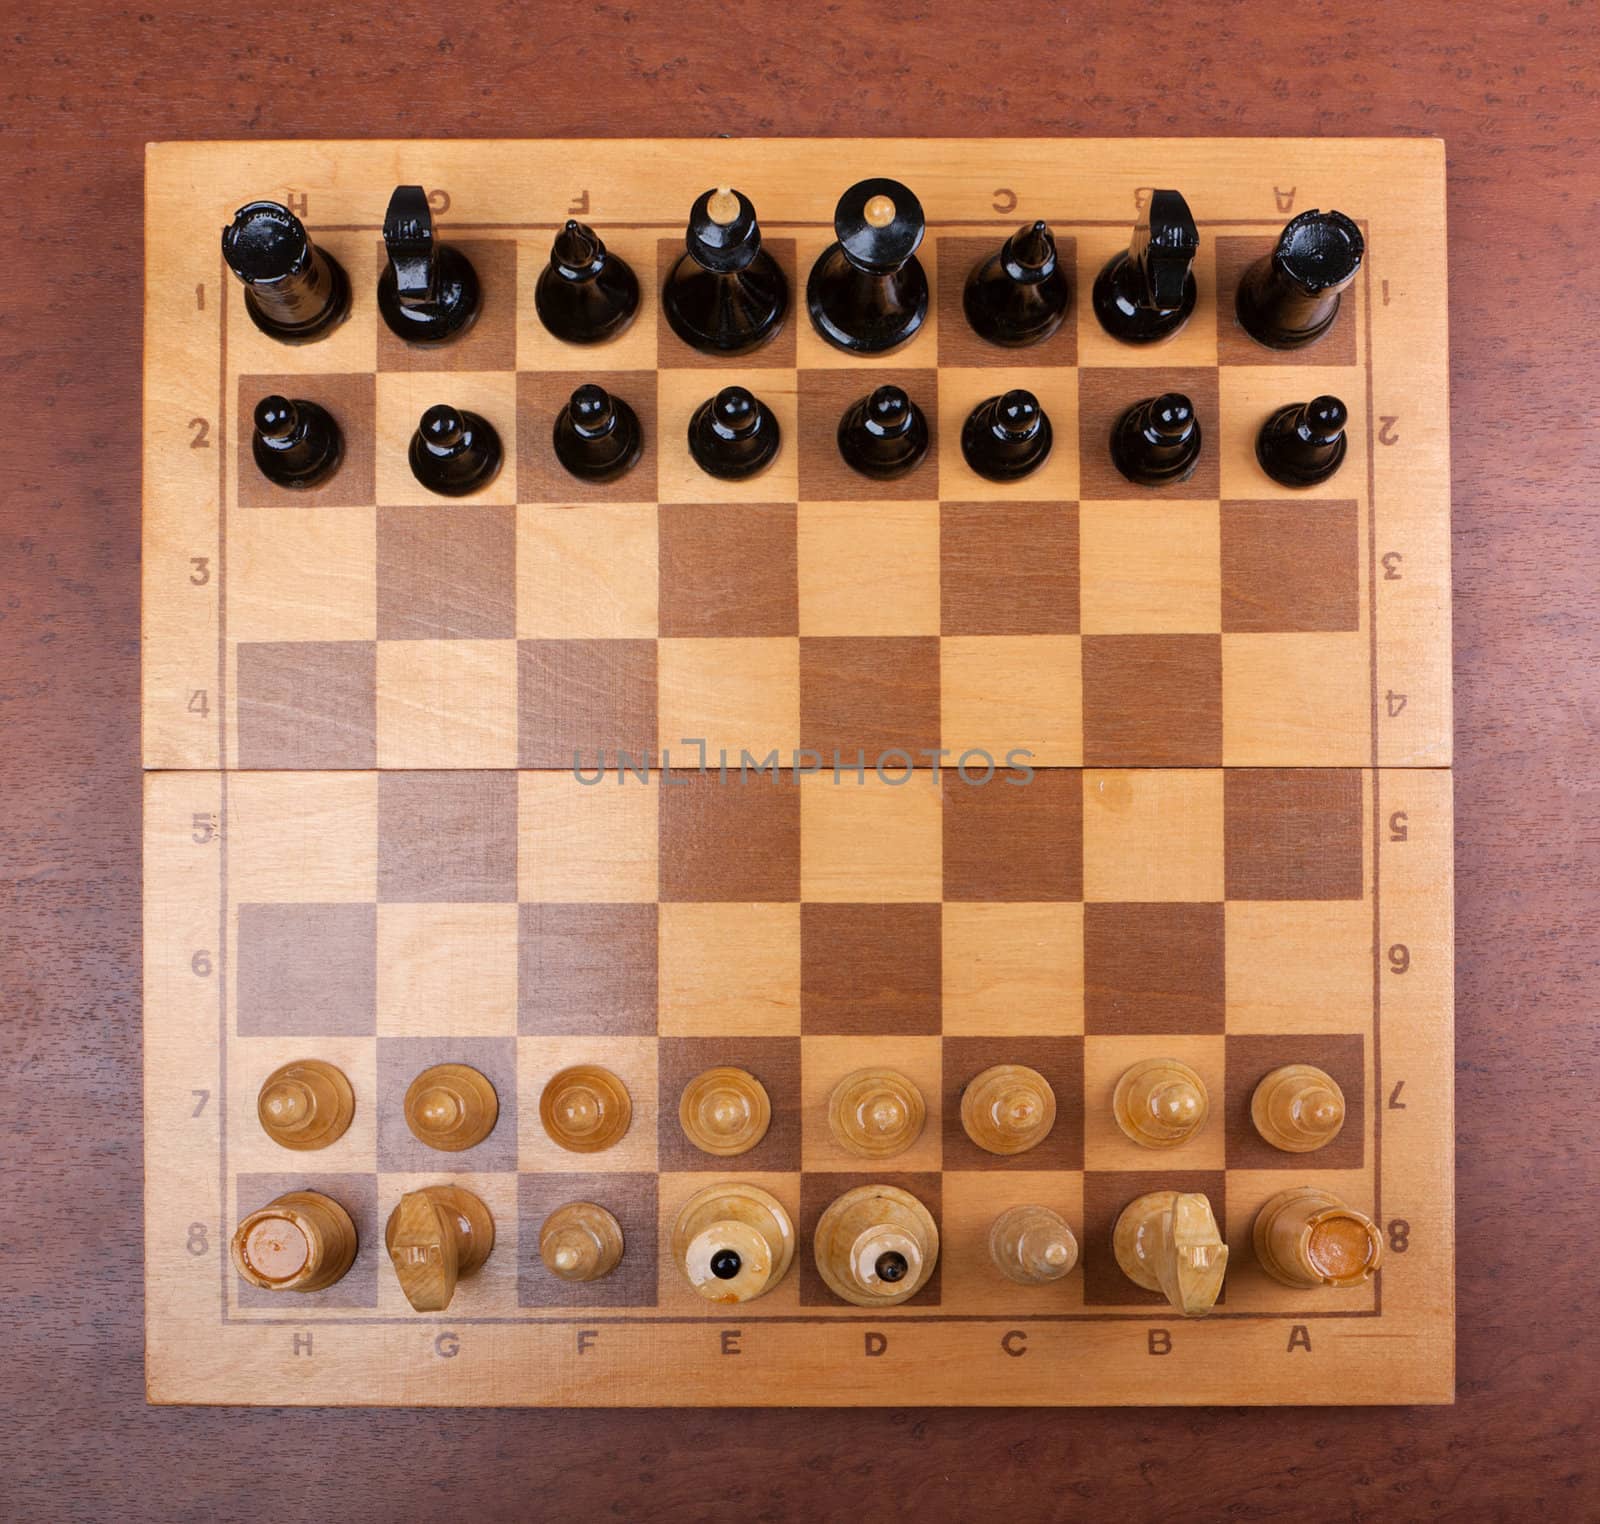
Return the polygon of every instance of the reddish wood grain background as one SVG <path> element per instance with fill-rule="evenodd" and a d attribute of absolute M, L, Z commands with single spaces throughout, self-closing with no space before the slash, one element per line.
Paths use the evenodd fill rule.
<path fill-rule="evenodd" d="M 1600 785 L 1596 772 L 1600 443 L 1594 418 L 1600 124 L 1595 6 L 1586 0 L 1417 0 L 1318 7 L 1252 0 L 1011 8 L 1012 21 L 969 4 L 728 6 L 700 3 L 393 6 L 367 18 L 310 0 L 291 6 L 161 5 L 141 13 L 79 0 L 12 0 L 0 32 L 6 190 L 0 614 L 0 1130 L 8 1199 L 0 1215 L 2 1504 L 7 1517 L 371 1517 L 423 1510 L 634 1517 L 1103 1517 L 1492 1518 L 1600 1515 L 1592 1410 L 1600 1390 L 1590 1341 L 1597 1281 L 1592 1224 L 1600 989 Z M 1459 978 L 1459 1404 L 1440 1410 L 783 1413 L 296 1412 L 146 1409 L 142 1395 L 140 1271 L 138 557 L 142 142 L 160 137 L 843 133 L 875 134 L 1441 134 L 1449 144 L 1455 536 Z"/>

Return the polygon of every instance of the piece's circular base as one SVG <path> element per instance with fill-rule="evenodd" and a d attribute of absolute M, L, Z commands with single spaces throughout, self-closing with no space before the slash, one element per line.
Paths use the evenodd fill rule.
<path fill-rule="evenodd" d="M 903 1153 L 914 1144 L 925 1126 L 926 1106 L 920 1090 L 907 1076 L 885 1068 L 864 1068 L 847 1075 L 833 1088 L 828 1105 L 829 1129 L 836 1143 L 848 1152 L 867 1158 L 885 1158 Z"/>
<path fill-rule="evenodd" d="M 559 1206 L 545 1218 L 540 1230 L 539 1251 L 542 1262 L 552 1274 L 565 1281 L 579 1283 L 599 1279 L 610 1273 L 620 1261 L 625 1247 L 621 1226 L 615 1216 L 604 1207 L 590 1201 L 575 1201 Z"/>
<path fill-rule="evenodd" d="M 680 1098 L 679 1119 L 686 1138 L 700 1151 L 714 1156 L 731 1157 L 749 1152 L 765 1138 L 771 1119 L 771 1103 L 766 1089 L 755 1076 L 738 1067 L 722 1066 L 703 1071 L 686 1085 Z"/>
<path fill-rule="evenodd" d="M 930 300 L 928 280 L 921 262 L 913 256 L 893 274 L 874 276 L 851 265 L 839 243 L 833 244 L 819 256 L 808 275 L 806 295 L 807 308 L 816 331 L 824 340 L 847 353 L 880 354 L 889 352 L 912 340 L 924 324 Z M 895 285 L 895 303 L 882 303 L 877 316 L 865 326 L 847 327 L 835 311 L 848 308 L 851 291 L 862 280 L 890 281 Z"/>
<path fill-rule="evenodd" d="M 497 430 L 478 414 L 462 411 L 460 415 L 466 429 L 465 448 L 462 454 L 451 457 L 438 457 L 431 452 L 420 431 L 413 434 L 409 452 L 409 462 L 414 479 L 429 492 L 445 497 L 462 497 L 479 490 L 494 480 L 502 465 L 503 453 Z"/>
<path fill-rule="evenodd" d="M 575 1065 L 559 1071 L 544 1085 L 539 1104 L 541 1123 L 551 1140 L 566 1151 L 582 1153 L 600 1152 L 615 1145 L 628 1131 L 632 1117 L 632 1099 L 622 1079 L 599 1065 Z"/>
<path fill-rule="evenodd" d="M 908 428 L 902 434 L 889 438 L 876 439 L 866 433 L 864 421 L 870 396 L 859 400 L 845 411 L 837 429 L 837 442 L 841 457 L 847 465 L 860 474 L 874 480 L 894 480 L 907 474 L 923 461 L 928 451 L 930 434 L 925 415 L 913 403 Z"/>
<path fill-rule="evenodd" d="M 1125 1071 L 1116 1085 L 1113 1097 L 1113 1117 L 1120 1130 L 1133 1142 L 1147 1148 L 1166 1149 L 1179 1146 L 1194 1137 L 1205 1124 L 1209 1111 L 1207 1089 L 1201 1076 L 1187 1064 L 1175 1059 L 1150 1059 L 1137 1062 Z M 1159 1076 L 1165 1086 L 1177 1086 L 1190 1093 L 1183 1098 L 1193 1109 L 1192 1116 L 1182 1125 L 1169 1121 L 1163 1122 L 1135 1104 L 1135 1091 L 1153 1076 Z"/>
<path fill-rule="evenodd" d="M 330 254 L 319 248 L 314 257 L 323 263 L 327 271 L 329 283 L 328 299 L 321 312 L 305 323 L 297 325 L 285 325 L 263 310 L 250 286 L 245 288 L 245 305 L 247 313 L 256 327 L 262 332 L 277 341 L 292 344 L 311 343 L 323 337 L 348 317 L 351 306 L 351 288 L 349 278 L 342 265 Z"/>
<path fill-rule="evenodd" d="M 1301 411 L 1298 404 L 1288 404 L 1274 412 L 1258 432 L 1255 447 L 1256 458 L 1263 471 L 1278 484 L 1293 488 L 1303 488 L 1320 484 L 1333 476 L 1343 463 L 1347 452 L 1347 435 L 1341 434 L 1328 459 L 1321 467 L 1308 470 L 1273 457 L 1269 444 L 1284 419 Z"/>
<path fill-rule="evenodd" d="M 259 432 L 252 434 L 252 456 L 261 476 L 274 485 L 292 491 L 309 490 L 329 479 L 342 463 L 344 450 L 342 430 L 324 408 L 305 399 L 294 399 L 293 404 L 308 432 L 315 431 L 322 440 L 323 449 L 310 459 L 291 464 L 287 459 L 295 451 L 275 449 Z"/>
<path fill-rule="evenodd" d="M 813 1252 L 816 1268 L 829 1289 L 844 1302 L 863 1307 L 885 1307 L 901 1304 L 923 1290 L 938 1261 L 939 1237 L 937 1226 L 927 1208 L 912 1193 L 888 1184 L 859 1186 L 840 1195 L 824 1210 L 813 1235 Z M 856 1270 L 849 1278 L 838 1269 L 841 1261 Z M 870 1280 L 870 1289 L 860 1281 L 864 1272 Z"/>
<path fill-rule="evenodd" d="M 715 432 L 713 420 L 715 396 L 701 404 L 691 417 L 688 427 L 688 442 L 691 455 L 701 470 L 720 480 L 739 481 L 750 479 L 766 469 L 777 455 L 781 442 L 781 432 L 776 416 L 758 400 L 757 405 L 761 412 L 760 422 L 745 455 L 733 458 L 717 453 L 727 448 L 728 442 Z"/>
<path fill-rule="evenodd" d="M 1305 1064 L 1289 1064 L 1272 1071 L 1257 1084 L 1251 1099 L 1251 1120 L 1262 1140 L 1282 1152 L 1307 1153 L 1321 1149 L 1338 1137 L 1345 1123 L 1346 1109 L 1342 1088 L 1327 1072 Z M 1309 1116 L 1303 1113 L 1302 1097 L 1312 1096 L 1313 1112 Z M 1276 1119 L 1285 1113 L 1286 1127 Z"/>
<path fill-rule="evenodd" d="M 1269 306 L 1256 300 L 1254 294 L 1256 287 L 1250 280 L 1242 280 L 1235 295 L 1235 313 L 1240 326 L 1254 341 L 1268 348 L 1278 350 L 1295 350 L 1314 344 L 1324 337 L 1337 318 L 1342 300 L 1342 293 L 1333 295 L 1323 318 L 1310 328 L 1298 330 L 1286 330 L 1273 320 Z"/>
<path fill-rule="evenodd" d="M 964 422 L 961 438 L 962 453 L 967 465 L 978 475 L 990 481 L 1007 482 L 1019 480 L 1031 474 L 1044 464 L 1053 447 L 1053 428 L 1047 415 L 1040 413 L 1038 429 L 1026 453 L 999 461 L 983 456 L 982 451 L 987 425 L 986 412 L 981 404 Z"/>
<path fill-rule="evenodd" d="M 671 1242 L 673 1258 L 696 1293 L 711 1303 L 730 1304 L 752 1300 L 775 1287 L 789 1271 L 795 1253 L 796 1237 L 792 1217 L 777 1197 L 762 1188 L 744 1183 L 719 1183 L 702 1188 L 686 1201 L 675 1218 Z"/>
<path fill-rule="evenodd" d="M 466 257 L 448 244 L 436 249 L 438 296 L 431 302 L 407 305 L 399 300 L 393 265 L 385 265 L 378 282 L 377 295 L 379 310 L 389 330 L 406 343 L 433 345 L 455 339 L 465 333 L 477 319 L 480 307 L 480 287 L 476 271 Z"/>
<path fill-rule="evenodd" d="M 564 407 L 556 418 L 552 434 L 553 449 L 558 461 L 569 474 L 580 480 L 598 483 L 608 482 L 622 476 L 639 461 L 643 447 L 642 429 L 636 414 L 629 404 L 613 394 L 610 398 L 615 424 L 610 432 L 598 440 L 588 440 L 579 435 L 573 425 L 569 408 Z"/>
<path fill-rule="evenodd" d="M 963 1088 L 960 1101 L 960 1117 L 965 1134 L 978 1148 L 995 1155 L 1014 1155 L 1029 1151 L 1044 1141 L 1054 1126 L 1057 1110 L 1055 1093 L 1044 1075 L 1026 1065 L 1001 1063 L 979 1073 Z"/>
<path fill-rule="evenodd" d="M 1139 459 L 1139 450 L 1143 442 L 1141 432 L 1135 420 L 1138 409 L 1136 405 L 1122 415 L 1114 427 L 1111 439 L 1111 456 L 1113 464 L 1122 476 L 1137 485 L 1159 487 L 1180 483 L 1193 475 L 1198 465 L 1202 446 L 1202 431 L 1198 417 L 1193 418 L 1193 428 L 1182 452 L 1166 468 L 1154 469 Z"/>
<path fill-rule="evenodd" d="M 639 304 L 638 280 L 631 267 L 616 256 L 608 254 L 602 272 L 587 279 L 575 281 L 562 276 L 553 265 L 547 265 L 535 285 L 535 310 L 546 331 L 563 342 L 584 345 L 604 343 L 619 336 L 631 325 Z"/>
<path fill-rule="evenodd" d="M 1141 1195 L 1122 1209 L 1113 1230 L 1113 1252 L 1119 1268 L 1135 1284 L 1145 1290 L 1158 1292 L 1162 1289 L 1152 1263 L 1156 1247 L 1153 1234 L 1162 1214 L 1170 1210 L 1178 1193 L 1172 1190 L 1158 1190 Z"/>
<path fill-rule="evenodd" d="M 662 288 L 662 313 L 673 333 L 690 348 L 717 356 L 733 356 L 747 353 L 772 341 L 781 329 L 788 309 L 788 279 L 770 254 L 762 249 L 747 267 L 723 274 L 704 268 L 686 252 L 678 257 Z"/>
<path fill-rule="evenodd" d="M 459 1152 L 477 1145 L 491 1134 L 498 1118 L 498 1097 L 490 1080 L 479 1071 L 467 1065 L 450 1063 L 428 1067 L 414 1078 L 403 1100 L 403 1116 L 413 1136 L 430 1148 L 448 1152 Z"/>
<path fill-rule="evenodd" d="M 1002 347 L 1017 348 L 1040 344 L 1059 330 L 1070 308 L 1071 292 L 1067 276 L 1059 268 L 1032 286 L 1021 289 L 1004 277 L 1002 255 L 998 252 L 972 270 L 963 290 L 963 311 L 970 328 L 982 341 Z"/>
<path fill-rule="evenodd" d="M 287 1063 L 268 1075 L 257 1094 L 258 1119 L 265 1133 L 281 1146 L 294 1151 L 314 1151 L 326 1148 L 343 1136 L 353 1119 L 355 1104 L 353 1087 L 342 1070 L 322 1060 L 309 1059 Z"/>
<path fill-rule="evenodd" d="M 1136 345 L 1156 343 L 1174 336 L 1190 318 L 1197 301 L 1197 283 L 1192 272 L 1186 277 L 1181 304 L 1175 308 L 1163 310 L 1140 306 L 1127 294 L 1122 276 L 1129 265 L 1129 255 L 1125 251 L 1115 256 L 1102 268 L 1092 287 L 1091 305 L 1104 331 L 1121 342 Z"/>

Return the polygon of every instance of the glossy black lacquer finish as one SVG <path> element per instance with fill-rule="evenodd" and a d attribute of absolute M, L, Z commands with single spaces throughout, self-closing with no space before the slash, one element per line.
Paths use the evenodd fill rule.
<path fill-rule="evenodd" d="M 665 279 L 662 296 L 664 314 L 677 337 L 699 351 L 715 355 L 745 353 L 771 340 L 780 330 L 789 304 L 788 282 L 777 262 L 762 248 L 760 230 L 752 203 L 739 191 L 723 188 L 705 192 L 693 204 L 686 233 L 686 246 Z"/>
<path fill-rule="evenodd" d="M 1263 424 L 1256 438 L 1256 456 L 1263 470 L 1275 481 L 1289 487 L 1310 487 L 1328 479 L 1338 470 L 1346 455 L 1348 410 L 1339 398 L 1323 394 L 1304 404 L 1290 404 L 1275 411 Z"/>
<path fill-rule="evenodd" d="M 281 487 L 298 490 L 313 487 L 333 475 L 343 456 L 342 433 L 332 416 L 317 403 L 273 395 L 262 399 L 253 410 L 252 456 L 263 477 Z"/>
<path fill-rule="evenodd" d="M 850 467 L 871 479 L 888 480 L 905 475 L 920 463 L 928 451 L 929 431 L 924 413 L 901 387 L 885 384 L 847 407 L 839 423 L 837 438 L 841 456 Z"/>
<path fill-rule="evenodd" d="M 817 333 L 838 348 L 859 353 L 883 353 L 907 342 L 921 327 L 928 309 L 929 289 L 926 274 L 916 256 L 927 226 L 920 202 L 905 185 L 887 178 L 872 178 L 851 186 L 837 203 L 834 221 L 836 242 L 827 247 L 814 263 L 807 282 L 807 306 Z"/>
<path fill-rule="evenodd" d="M 1295 217 L 1285 226 L 1272 253 L 1251 264 L 1241 279 L 1236 296 L 1236 312 L 1240 323 L 1255 340 L 1269 347 L 1283 349 L 1300 348 L 1321 338 L 1337 317 L 1343 292 L 1358 274 L 1364 253 L 1364 240 L 1357 225 L 1341 212 L 1312 210 Z"/>
<path fill-rule="evenodd" d="M 502 458 L 502 445 L 496 430 L 478 414 L 446 405 L 434 405 L 424 413 L 410 444 L 409 459 L 414 478 L 430 492 L 449 497 L 464 496 L 488 484 L 498 473 Z"/>
<path fill-rule="evenodd" d="M 1045 340 L 1060 327 L 1070 304 L 1071 291 L 1067 275 L 1059 263 L 1055 241 L 1044 220 L 1019 228 L 998 250 L 975 266 L 967 278 L 962 299 L 969 326 L 981 337 L 994 344 L 1011 347 L 1025 346 Z"/>
<path fill-rule="evenodd" d="M 1111 459 L 1123 476 L 1140 485 L 1161 486 L 1183 481 L 1191 475 L 1198 464 L 1202 443 L 1201 428 L 1189 398 L 1177 392 L 1140 401 L 1123 413 L 1113 427 L 1111 438 Z"/>
<path fill-rule="evenodd" d="M 592 383 L 578 387 L 554 420 L 553 449 L 561 465 L 574 476 L 587 481 L 602 482 L 621 476 L 637 462 L 642 448 L 642 430 L 636 413 L 628 403 Z"/>
<path fill-rule="evenodd" d="M 320 338 L 348 315 L 351 297 L 348 275 L 336 259 L 315 247 L 302 223 L 286 206 L 263 199 L 241 207 L 221 236 L 222 253 L 230 268 L 245 287 L 245 308 L 258 329 L 281 342 L 304 343 Z"/>
<path fill-rule="evenodd" d="M 463 253 L 437 239 L 426 193 L 420 185 L 401 185 L 393 191 L 382 227 L 387 260 L 378 282 L 378 306 L 387 326 L 400 338 L 411 343 L 439 343 L 464 333 L 476 318 L 480 303 L 480 288 L 476 271 Z"/>
<path fill-rule="evenodd" d="M 987 479 L 1000 482 L 1018 480 L 1036 470 L 1049 455 L 1054 438 L 1050 421 L 1031 391 L 1016 389 L 981 401 L 968 416 L 962 429 L 961 448 L 969 467 Z"/>
<path fill-rule="evenodd" d="M 1103 328 L 1116 339 L 1131 344 L 1150 344 L 1174 335 L 1190 317 L 1198 297 L 1192 267 L 1199 243 L 1198 231 L 1184 197 L 1176 190 L 1154 190 L 1139 222 L 1134 227 L 1129 249 L 1106 263 L 1093 285 L 1092 306 Z"/>
<path fill-rule="evenodd" d="M 554 337 L 570 343 L 586 344 L 602 342 L 621 334 L 633 320 L 640 299 L 636 274 L 620 256 L 610 252 L 591 227 L 570 219 L 553 241 L 548 265 L 541 273 L 535 287 L 535 307 L 542 324 Z"/>
<path fill-rule="evenodd" d="M 769 465 L 780 447 L 779 422 L 769 408 L 744 387 L 728 386 L 700 405 L 692 415 L 688 428 L 689 449 L 696 463 L 711 476 L 726 480 L 740 480 L 752 477 Z"/>

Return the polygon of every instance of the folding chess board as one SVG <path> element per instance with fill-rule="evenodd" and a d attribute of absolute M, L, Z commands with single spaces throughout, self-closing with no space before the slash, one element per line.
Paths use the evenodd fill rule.
<path fill-rule="evenodd" d="M 1437 141 L 1224 140 L 164 143 L 147 157 L 144 612 L 147 1371 L 153 1401 L 617 1405 L 1420 1402 L 1453 1398 L 1451 782 L 1444 174 Z M 929 322 L 904 350 L 873 360 L 826 347 L 806 319 L 802 290 L 844 185 L 874 173 L 907 182 L 928 212 Z M 722 361 L 683 348 L 656 298 L 694 196 L 718 182 L 752 197 L 795 304 L 776 342 Z M 322 342 L 288 348 L 253 328 L 217 244 L 234 207 L 259 196 L 285 201 L 352 276 L 353 314 Z M 1261 349 L 1234 322 L 1233 288 L 1290 215 L 1316 206 L 1352 215 L 1369 252 L 1332 333 L 1305 351 Z M 810 1234 L 828 1201 L 868 1180 L 904 1185 L 931 1209 L 941 1236 L 934 1278 L 905 1305 L 869 1312 L 834 1298 L 811 1261 Z M 396 183 L 425 184 L 443 237 L 470 254 L 486 292 L 479 322 L 451 347 L 417 352 L 391 338 L 373 300 L 384 206 Z M 733 1309 L 701 1301 L 670 1257 L 672 1220 L 694 1190 L 720 1178 L 761 1184 L 788 1206 L 800 1238 L 794 1268 L 776 1290 Z M 1101 332 L 1085 294 L 1157 185 L 1182 189 L 1201 228 L 1196 312 L 1175 339 L 1135 350 Z M 1205 1191 L 1231 1250 L 1224 1295 L 1208 1318 L 1187 1321 L 1121 1275 L 1109 1239 L 1122 1206 L 1155 1187 Z M 1380 1224 L 1384 1266 L 1362 1290 L 1293 1292 L 1254 1264 L 1249 1226 L 1263 1200 L 1289 1184 L 1324 1185 Z M 382 1225 L 402 1191 L 450 1182 L 475 1190 L 495 1216 L 496 1249 L 441 1315 L 412 1312 L 383 1254 Z M 350 1274 L 325 1292 L 268 1294 L 236 1276 L 227 1241 L 240 1217 L 287 1189 L 321 1189 L 352 1213 L 361 1246 Z M 966 328 L 959 297 L 970 266 L 1031 218 L 1049 220 L 1074 286 L 1067 323 L 1033 349 L 991 349 Z M 589 222 L 639 273 L 644 302 L 625 335 L 593 350 L 560 344 L 540 327 L 531 292 L 566 216 Z M 270 391 L 321 401 L 344 427 L 347 459 L 326 485 L 293 496 L 263 482 L 250 463 L 250 408 Z M 922 1089 L 928 1122 L 912 1149 L 875 1170 L 833 1142 L 826 1100 L 841 1076 L 869 1064 L 899 1069 Z M 326 1151 L 290 1154 L 259 1129 L 254 1095 L 271 1069 L 304 1056 L 337 1063 L 356 1089 L 355 1123 Z M 1191 396 L 1207 440 L 1199 471 L 1160 491 L 1129 485 L 1110 466 L 1105 439 L 1122 407 L 1169 388 Z M 842 408 L 884 379 L 902 383 L 930 418 L 930 458 L 903 481 L 870 484 L 843 466 L 832 437 Z M 506 442 L 499 479 L 468 500 L 429 499 L 405 465 L 418 414 L 443 400 L 483 413 Z M 640 466 L 604 488 L 566 477 L 549 449 L 556 409 L 590 379 L 630 401 L 646 430 Z M 737 379 L 778 413 L 785 445 L 770 471 L 743 485 L 700 474 L 684 443 L 691 408 Z M 1331 391 L 1350 406 L 1347 463 L 1324 487 L 1280 489 L 1256 465 L 1254 431 L 1272 407 Z M 1142 1057 L 1179 1057 L 1210 1089 L 1210 1124 L 1175 1151 L 1136 1148 L 1110 1116 L 1116 1077 Z M 957 1114 L 963 1083 L 1001 1061 L 1036 1067 L 1056 1091 L 1058 1123 L 1038 1149 L 1000 1158 L 971 1144 Z M 977 400 L 1019 384 L 1035 392 L 1056 429 L 1050 461 L 1024 483 L 995 485 L 966 469 L 956 435 Z M 500 1096 L 494 1133 L 461 1155 L 426 1150 L 405 1128 L 400 1099 L 419 1070 L 447 1059 L 479 1067 Z M 1327 1069 L 1350 1108 L 1339 1139 L 1311 1156 L 1275 1152 L 1250 1124 L 1254 1084 L 1289 1061 Z M 627 1083 L 634 1123 L 605 1153 L 564 1153 L 541 1129 L 537 1099 L 548 1076 L 571 1063 L 602 1063 Z M 764 1141 L 732 1161 L 697 1152 L 677 1123 L 684 1083 L 714 1063 L 750 1069 L 773 1100 Z M 988 1260 L 987 1226 L 1007 1204 L 1059 1210 L 1082 1246 L 1078 1270 L 1048 1286 L 1013 1285 Z M 552 1207 L 583 1198 L 617 1215 L 627 1251 L 610 1277 L 574 1286 L 544 1270 L 537 1230 Z"/>

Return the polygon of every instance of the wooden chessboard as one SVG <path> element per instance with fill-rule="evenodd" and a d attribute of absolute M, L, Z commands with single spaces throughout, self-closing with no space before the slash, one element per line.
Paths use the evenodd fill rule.
<path fill-rule="evenodd" d="M 1436 141 L 1218 140 L 153 144 L 147 164 L 145 539 L 147 1371 L 152 1400 L 274 1404 L 1351 1403 L 1449 1401 L 1453 1394 L 1451 783 L 1444 174 Z M 694 196 L 716 181 L 746 190 L 798 298 L 843 186 L 872 173 L 911 184 L 928 213 L 929 324 L 904 351 L 873 361 L 826 348 L 799 307 L 772 346 L 723 362 L 685 350 L 662 323 L 656 292 Z M 1259 349 L 1232 320 L 1237 275 L 1292 214 L 1316 206 L 1355 216 L 1369 252 L 1332 333 L 1304 352 Z M 236 205 L 283 199 L 352 275 L 352 317 L 318 344 L 278 346 L 251 326 L 217 240 Z M 933 1210 L 942 1238 L 934 1280 L 906 1305 L 868 1313 L 834 1299 L 811 1263 L 809 1232 L 832 1197 L 867 1178 L 905 1184 Z M 486 289 L 476 327 L 437 355 L 394 342 L 372 300 L 384 204 L 398 182 L 428 186 L 442 235 L 470 253 Z M 1150 351 L 1105 336 L 1083 298 L 1155 184 L 1182 188 L 1201 228 L 1198 308 L 1178 337 Z M 721 1177 L 766 1185 L 791 1209 L 802 1247 L 784 1283 L 732 1311 L 701 1302 L 669 1258 L 671 1221 L 692 1190 Z M 1207 1319 L 1186 1322 L 1123 1277 L 1108 1250 L 1116 1212 L 1158 1185 L 1206 1191 L 1231 1249 L 1224 1299 Z M 1299 1183 L 1327 1186 L 1381 1224 L 1385 1266 L 1363 1290 L 1298 1294 L 1254 1263 L 1249 1224 L 1268 1195 Z M 381 1225 L 401 1191 L 452 1180 L 479 1192 L 496 1217 L 497 1249 L 442 1315 L 412 1313 L 381 1251 Z M 1075 284 L 1069 321 L 1036 349 L 991 350 L 965 327 L 959 291 L 971 263 L 1029 218 L 1049 219 Z M 346 1279 L 312 1295 L 261 1293 L 234 1274 L 226 1242 L 241 1215 L 297 1187 L 323 1189 L 351 1210 L 362 1247 Z M 626 335 L 592 352 L 558 344 L 538 325 L 531 289 L 566 215 L 590 222 L 640 273 L 643 307 Z M 873 1172 L 831 1140 L 825 1101 L 840 1076 L 867 1063 L 899 1068 L 923 1089 L 929 1120 L 913 1149 Z M 322 401 L 344 425 L 348 458 L 329 484 L 289 499 L 254 473 L 248 413 L 271 390 Z M 1208 443 L 1197 475 L 1161 492 L 1129 486 L 1109 466 L 1105 435 L 1122 406 L 1167 388 L 1192 396 Z M 911 478 L 869 486 L 842 467 L 832 437 L 841 408 L 881 379 L 898 379 L 927 410 L 935 445 Z M 751 385 L 779 414 L 786 445 L 768 474 L 736 487 L 696 472 L 684 446 L 688 410 L 731 378 Z M 597 380 L 633 403 L 647 431 L 641 466 L 605 489 L 566 478 L 548 448 L 554 412 L 579 380 Z M 1135 1148 L 1111 1122 L 1110 1090 L 1129 1062 L 1158 1055 L 1191 1063 L 1213 1097 L 1208 1128 L 1169 1154 Z M 417 415 L 438 400 L 483 412 L 507 444 L 501 477 L 463 503 L 426 498 L 404 464 Z M 278 1149 L 254 1119 L 261 1078 L 300 1056 L 339 1064 L 358 1097 L 351 1131 L 316 1156 Z M 1060 1116 L 1040 1148 L 1006 1160 L 974 1149 L 956 1115 L 962 1084 L 989 1064 L 1017 1061 L 1050 1078 Z M 1290 493 L 1255 465 L 1253 432 L 1271 407 L 1325 391 L 1350 406 L 1349 459 L 1325 487 Z M 983 482 L 960 459 L 958 425 L 975 401 L 1016 384 L 1035 391 L 1056 426 L 1049 464 L 1014 487 Z M 406 1131 L 399 1100 L 417 1070 L 448 1058 L 480 1067 L 501 1097 L 495 1133 L 464 1155 L 428 1152 Z M 1314 1156 L 1275 1153 L 1252 1130 L 1248 1097 L 1263 1073 L 1291 1060 L 1327 1068 L 1350 1103 L 1341 1137 Z M 756 1072 L 774 1102 L 768 1137 L 731 1166 L 690 1148 L 676 1122 L 684 1082 L 721 1062 Z M 554 1148 L 537 1118 L 543 1080 L 576 1061 L 613 1068 L 634 1099 L 628 1136 L 596 1156 Z M 1080 1268 L 1049 1287 L 1014 1286 L 987 1262 L 987 1225 L 1004 1205 L 1051 1204 L 1080 1238 Z M 618 1215 L 629 1247 L 613 1276 L 575 1289 L 544 1272 L 536 1236 L 551 1207 L 586 1196 Z"/>

